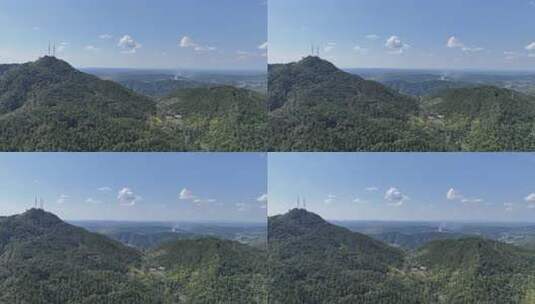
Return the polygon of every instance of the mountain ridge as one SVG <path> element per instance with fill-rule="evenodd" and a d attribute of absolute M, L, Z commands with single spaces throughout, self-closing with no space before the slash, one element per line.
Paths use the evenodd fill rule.
<path fill-rule="evenodd" d="M 268 97 L 269 111 L 269 146 L 271 151 L 393 151 L 397 152 L 436 151 L 535 151 L 535 146 L 535 97 L 514 91 L 491 86 L 475 86 L 459 87 L 455 84 L 430 96 L 408 96 L 375 81 L 342 71 L 329 62 L 318 57 L 307 57 L 298 62 L 269 65 L 268 75 L 269 91 Z"/>

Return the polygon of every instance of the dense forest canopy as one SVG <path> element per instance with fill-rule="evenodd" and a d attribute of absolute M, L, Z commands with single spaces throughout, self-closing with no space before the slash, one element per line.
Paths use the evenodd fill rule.
<path fill-rule="evenodd" d="M 264 95 L 244 89 L 227 86 L 201 86 L 195 81 L 188 82 L 184 81 L 172 88 L 163 84 L 171 93 L 160 98 L 144 96 L 113 82 L 80 72 L 65 62 L 54 57 L 46 56 L 34 62 L 17 65 L 0 65 L 0 150 L 5 151 L 209 151 L 261 151 L 265 146 L 263 141 L 267 120 L 266 100 Z M 198 103 L 204 99 L 220 106 L 217 115 L 208 117 L 196 112 Z M 170 113 L 169 100 L 173 100 L 177 112 Z M 191 91 L 189 85 L 198 89 Z"/>
<path fill-rule="evenodd" d="M 96 233 L 92 233 L 64 222 L 54 215 L 39 209 L 31 209 L 25 213 L 0 219 L 0 302 L 17 304 L 34 303 L 52 304 L 61 303 L 122 303 L 126 304 L 151 303 L 267 303 L 266 283 L 265 251 L 232 241 L 212 238 L 200 238 L 189 240 L 174 240 L 148 251 L 140 251 Z"/>
<path fill-rule="evenodd" d="M 302 209 L 293 209 L 286 214 L 270 217 L 268 221 L 269 263 L 269 291 L 271 303 L 449 303 L 459 303 L 515 303 L 526 304 L 535 302 L 535 251 L 477 237 L 462 237 L 443 240 L 432 240 L 413 250 L 401 250 L 359 233 L 328 223 L 317 215 Z"/>
<path fill-rule="evenodd" d="M 437 80 L 431 83 L 387 83 L 390 87 L 340 70 L 330 63 L 318 57 L 309 56 L 296 63 L 269 65 L 268 76 L 269 131 L 268 140 L 269 149 L 276 151 L 530 151 L 535 150 L 535 97 L 508 89 L 491 86 L 478 86 Z M 423 91 L 430 92 L 425 96 L 410 96 L 399 93 L 394 89 L 419 94 Z"/>

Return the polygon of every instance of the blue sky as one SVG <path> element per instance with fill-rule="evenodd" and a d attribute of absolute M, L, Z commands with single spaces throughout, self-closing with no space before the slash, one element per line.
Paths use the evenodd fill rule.
<path fill-rule="evenodd" d="M 45 209 L 55 213 L 65 219 L 72 220 L 197 221 L 229 221 L 266 222 L 266 155 L 257 153 L 0 153 L 0 215 L 9 215 L 23 212 L 33 206 L 34 196 L 41 196 L 45 201 Z"/>
<path fill-rule="evenodd" d="M 535 70 L 535 1 L 527 0 L 475 0 L 471 1 L 459 0 L 360 0 L 356 1 L 336 0 L 270 0 L 268 10 L 269 38 L 270 45 L 269 59 L 271 63 L 294 61 L 310 53 L 310 43 L 321 46 L 321 56 L 342 67 L 417 68 L 480 69 L 528 69 Z"/>
<path fill-rule="evenodd" d="M 55 0 L 34 1 L 30 0 L 1 0 L 0 5 L 0 63 L 32 61 L 47 52 L 48 41 L 55 41 L 59 50 L 56 55 L 79 67 L 177 68 L 228 69 L 265 69 L 266 62 L 267 18 L 267 8 L 265 0 L 161 0 L 157 1 L 145 0 L 93 0 L 89 1 Z"/>
<path fill-rule="evenodd" d="M 535 221 L 535 154 L 517 154 L 499 153 L 495 154 L 463 153 L 309 153 L 280 153 L 269 154 L 268 171 L 268 186 L 269 200 L 268 213 L 271 215 L 283 213 L 296 206 L 297 195 L 306 199 L 308 209 L 332 220 L 393 220 L 514 221 Z"/>

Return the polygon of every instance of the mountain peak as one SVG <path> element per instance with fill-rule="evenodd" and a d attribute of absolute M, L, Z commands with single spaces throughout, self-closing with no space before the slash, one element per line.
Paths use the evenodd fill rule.
<path fill-rule="evenodd" d="M 37 67 L 49 69 L 55 72 L 66 72 L 75 71 L 75 70 L 70 64 L 65 61 L 52 56 L 45 56 L 41 57 L 32 64 Z"/>
<path fill-rule="evenodd" d="M 16 219 L 31 224 L 35 226 L 47 227 L 62 223 L 63 222 L 59 217 L 52 213 L 46 211 L 42 209 L 32 208 L 21 214 L 16 216 Z"/>
<path fill-rule="evenodd" d="M 307 56 L 300 60 L 297 64 L 307 68 L 311 69 L 315 72 L 322 73 L 339 71 L 339 69 L 333 64 L 332 63 L 317 56 Z"/>
<path fill-rule="evenodd" d="M 273 230 L 273 235 L 279 235 L 284 236 L 288 234 L 293 235 L 297 235 L 308 234 L 312 231 L 325 227 L 331 226 L 331 224 L 327 223 L 323 218 L 316 214 L 303 209 L 296 208 L 289 211 L 288 213 L 271 217 L 268 222 L 269 230 Z"/>
<path fill-rule="evenodd" d="M 295 209 L 290 210 L 287 214 L 283 215 L 284 218 L 297 224 L 306 225 L 306 226 L 311 225 L 321 224 L 326 222 L 322 217 L 312 212 L 308 211 L 305 209 L 293 208 Z"/>

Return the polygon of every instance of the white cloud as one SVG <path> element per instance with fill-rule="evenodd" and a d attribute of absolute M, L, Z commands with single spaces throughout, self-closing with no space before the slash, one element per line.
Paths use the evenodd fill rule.
<path fill-rule="evenodd" d="M 87 198 L 85 202 L 89 204 L 102 204 L 103 202 L 99 200 L 96 200 L 92 198 Z"/>
<path fill-rule="evenodd" d="M 484 201 L 483 199 L 479 198 L 468 198 L 463 195 L 460 191 L 453 189 L 455 188 L 450 188 L 447 193 L 445 197 L 449 200 L 457 200 L 462 202 L 463 203 L 480 203 Z"/>
<path fill-rule="evenodd" d="M 449 48 L 458 48 L 462 50 L 463 52 L 470 53 L 480 52 L 484 50 L 484 48 L 478 47 L 469 47 L 464 44 L 460 39 L 454 36 L 450 36 L 448 40 L 446 46 Z"/>
<path fill-rule="evenodd" d="M 258 202 L 267 202 L 268 200 L 268 196 L 265 192 L 264 194 L 260 195 L 257 199 Z"/>
<path fill-rule="evenodd" d="M 371 187 L 366 187 L 365 190 L 367 191 L 374 192 L 379 190 L 379 188 L 374 186 L 369 186 Z"/>
<path fill-rule="evenodd" d="M 141 201 L 141 197 L 135 194 L 130 188 L 125 187 L 119 191 L 118 194 L 117 198 L 120 204 L 124 206 L 132 206 L 136 204 L 140 199 Z"/>
<path fill-rule="evenodd" d="M 337 196 L 333 194 L 328 194 L 326 199 L 324 201 L 325 204 L 329 204 L 333 203 L 336 199 Z"/>
<path fill-rule="evenodd" d="M 525 49 L 529 51 L 535 51 L 535 42 L 532 42 L 526 46 Z"/>
<path fill-rule="evenodd" d="M 184 36 L 180 41 L 180 47 L 185 48 L 194 47 L 198 45 L 188 36 Z"/>
<path fill-rule="evenodd" d="M 87 51 L 96 52 L 100 50 L 100 49 L 92 45 L 88 45 L 83 48 Z"/>
<path fill-rule="evenodd" d="M 371 40 L 376 40 L 380 38 L 378 35 L 374 34 L 369 34 L 365 36 L 366 39 Z"/>
<path fill-rule="evenodd" d="M 453 36 L 450 36 L 447 42 L 447 47 L 450 48 L 463 48 L 464 46 L 464 45 L 457 37 Z"/>
<path fill-rule="evenodd" d="M 236 203 L 235 206 L 237 207 L 237 211 L 242 212 L 247 210 L 248 209 L 248 205 L 244 203 Z"/>
<path fill-rule="evenodd" d="M 484 48 L 478 47 L 466 47 L 462 48 L 462 51 L 470 53 L 480 52 L 484 50 Z"/>
<path fill-rule="evenodd" d="M 365 204 L 369 202 L 362 200 L 361 199 L 357 197 L 357 198 L 354 199 L 353 202 L 359 204 Z"/>
<path fill-rule="evenodd" d="M 324 48 L 324 52 L 329 53 L 327 52 L 331 52 L 336 46 L 336 43 L 334 42 L 328 42 L 326 46 Z"/>
<path fill-rule="evenodd" d="M 70 44 L 69 42 L 61 42 L 57 48 L 57 51 L 60 52 L 64 52 L 65 50 Z"/>
<path fill-rule="evenodd" d="M 65 194 L 61 194 L 57 200 L 56 202 L 59 204 L 62 204 L 66 202 L 69 198 L 69 196 Z"/>
<path fill-rule="evenodd" d="M 404 202 L 405 201 L 409 199 L 408 196 L 405 195 L 395 187 L 390 187 L 385 193 L 385 199 L 389 201 L 390 205 L 397 206 L 401 206 Z"/>
<path fill-rule="evenodd" d="M 401 40 L 398 36 L 394 35 L 393 35 L 386 40 L 385 47 L 391 50 L 390 53 L 395 54 L 400 54 L 410 47 L 409 45 L 401 41 Z"/>
<path fill-rule="evenodd" d="M 267 41 L 258 46 L 258 49 L 263 50 L 269 49 L 268 48 L 269 43 Z"/>
<path fill-rule="evenodd" d="M 105 33 L 106 34 L 102 34 L 98 36 L 99 38 L 104 40 L 108 40 L 112 38 L 113 38 L 113 36 L 109 34 Z"/>
<path fill-rule="evenodd" d="M 463 198 L 461 194 L 461 193 L 456 190 L 452 188 L 450 188 L 447 193 L 446 196 L 448 200 L 454 200 L 461 199 Z"/>
<path fill-rule="evenodd" d="M 466 203 L 480 203 L 484 201 L 483 199 L 479 198 L 463 198 L 462 197 L 461 202 Z"/>
<path fill-rule="evenodd" d="M 524 198 L 525 200 L 526 201 L 531 203 L 535 203 L 535 193 L 531 193 Z"/>
<path fill-rule="evenodd" d="M 35 31 L 38 31 L 42 29 L 38 26 L 35 26 L 31 28 Z"/>
<path fill-rule="evenodd" d="M 195 48 L 194 46 L 194 50 L 199 52 L 204 51 L 213 51 L 217 50 L 217 48 L 212 46 L 196 46 Z"/>
<path fill-rule="evenodd" d="M 180 193 L 179 195 L 179 199 L 182 200 L 191 200 L 197 198 L 193 195 L 192 191 L 186 188 L 183 188 Z"/>
<path fill-rule="evenodd" d="M 218 48 L 211 46 L 203 46 L 195 42 L 192 38 L 188 36 L 184 36 L 180 41 L 179 44 L 181 48 L 191 48 L 198 52 L 203 51 L 214 51 Z"/>
<path fill-rule="evenodd" d="M 368 50 L 367 48 L 364 48 L 357 45 L 358 46 L 353 47 L 353 50 L 358 53 L 361 54 L 367 54 Z"/>
<path fill-rule="evenodd" d="M 109 187 L 105 186 L 101 187 L 100 187 L 96 190 L 103 192 L 109 192 L 113 190 Z"/>
<path fill-rule="evenodd" d="M 121 47 L 123 53 L 131 54 L 136 53 L 137 49 L 138 49 L 142 47 L 142 45 L 136 41 L 129 35 L 124 35 L 123 37 L 119 39 L 118 46 L 120 49 Z"/>

